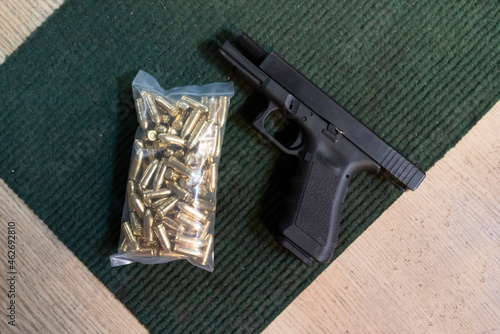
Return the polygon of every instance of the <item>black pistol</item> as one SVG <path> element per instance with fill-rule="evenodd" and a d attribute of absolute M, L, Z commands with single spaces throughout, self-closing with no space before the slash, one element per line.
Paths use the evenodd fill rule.
<path fill-rule="evenodd" d="M 223 58 L 240 74 L 263 93 L 269 102 L 266 109 L 253 123 L 258 130 L 284 152 L 296 156 L 299 161 L 299 167 L 292 185 L 290 205 L 284 219 L 279 223 L 277 240 L 306 264 L 311 266 L 313 259 L 324 263 L 330 260 L 337 244 L 341 214 L 349 183 L 360 172 L 382 172 L 403 190 L 415 190 L 425 177 L 424 171 L 411 163 L 361 122 L 277 54 L 272 52 L 268 53 L 241 31 L 233 36 L 232 40 L 224 42 L 219 51 Z M 293 136 L 268 133 L 265 127 L 266 118 L 274 111 L 280 112 L 283 118 L 299 130 Z"/>

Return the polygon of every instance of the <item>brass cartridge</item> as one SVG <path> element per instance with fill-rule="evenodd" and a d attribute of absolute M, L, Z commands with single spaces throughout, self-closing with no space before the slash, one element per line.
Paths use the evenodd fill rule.
<path fill-rule="evenodd" d="M 156 235 L 163 250 L 171 250 L 171 244 L 167 234 L 167 232 L 164 224 L 160 224 L 156 226 L 155 225 L 154 231 L 155 235 Z"/>
<path fill-rule="evenodd" d="M 179 131 L 183 128 L 184 124 L 184 114 L 179 113 L 172 122 L 171 127 L 173 129 L 177 131 Z"/>
<path fill-rule="evenodd" d="M 216 204 L 210 201 L 199 198 L 196 198 L 192 203 L 195 208 L 199 210 L 203 210 L 213 212 L 216 210 Z"/>
<path fill-rule="evenodd" d="M 138 247 L 138 243 L 136 238 L 133 232 L 129 222 L 124 222 L 122 225 L 123 232 L 125 237 L 128 241 L 128 243 L 132 249 L 137 249 Z"/>
<path fill-rule="evenodd" d="M 183 96 L 182 95 L 181 100 L 186 102 L 187 104 L 193 108 L 197 108 L 201 109 L 202 112 L 207 112 L 208 110 L 208 109 L 206 105 L 195 100 L 187 96 Z"/>
<path fill-rule="evenodd" d="M 213 123 L 217 122 L 217 117 L 218 101 L 219 100 L 214 97 L 211 97 L 208 101 L 208 121 L 211 123 Z"/>
<path fill-rule="evenodd" d="M 143 228 L 144 240 L 146 243 L 150 243 L 154 242 L 153 232 L 152 227 L 153 229 L 153 225 L 154 219 L 152 211 L 150 209 L 146 209 L 144 215 L 144 224 Z"/>
<path fill-rule="evenodd" d="M 213 239 L 213 235 L 209 234 L 205 239 L 206 247 L 205 245 L 204 254 L 201 263 L 203 265 L 205 265 L 213 252 L 212 251 Z"/>
<path fill-rule="evenodd" d="M 176 216 L 175 219 L 176 219 L 188 228 L 196 232 L 200 232 L 203 231 L 204 227 L 202 224 L 191 216 L 188 215 L 183 212 L 179 212 Z"/>
<path fill-rule="evenodd" d="M 165 175 L 165 173 L 168 167 L 165 160 L 162 159 L 160 163 L 162 165 L 157 168 L 157 171 L 153 180 L 153 189 L 158 190 L 159 190 L 164 181 Z"/>
<path fill-rule="evenodd" d="M 138 149 L 132 161 L 130 168 L 129 175 L 129 179 L 134 181 L 137 177 L 141 168 L 142 163 L 144 160 L 145 151 L 142 149 Z"/>
<path fill-rule="evenodd" d="M 180 110 L 181 113 L 184 113 L 190 106 L 187 102 L 182 100 L 178 100 L 176 104 L 176 105 Z"/>
<path fill-rule="evenodd" d="M 227 109 L 229 100 L 227 96 L 222 96 L 219 98 L 218 111 L 218 124 L 222 127 L 223 127 L 226 121 L 227 117 Z"/>
<path fill-rule="evenodd" d="M 190 199 L 191 198 L 191 194 L 186 190 L 178 186 L 176 183 L 172 182 L 166 182 L 167 186 L 167 189 L 171 190 L 172 192 L 182 200 L 186 201 Z"/>
<path fill-rule="evenodd" d="M 203 109 L 199 108 L 195 108 L 189 115 L 184 124 L 181 131 L 181 138 L 186 138 L 193 130 L 197 124 L 201 117 L 203 113 Z"/>
<path fill-rule="evenodd" d="M 149 126 L 149 120 L 148 120 L 143 98 L 140 98 L 136 99 L 136 109 L 139 123 L 142 129 L 146 130 Z"/>
<path fill-rule="evenodd" d="M 145 190 L 143 193 L 143 199 L 146 205 L 148 206 L 152 206 L 152 199 L 163 198 L 168 196 L 172 193 L 171 190 L 167 189 L 163 188 L 165 189 L 151 190 Z"/>
<path fill-rule="evenodd" d="M 164 217 L 162 221 L 167 227 L 177 232 L 178 233 L 184 233 L 185 229 L 185 226 L 180 222 L 172 219 L 168 217 Z"/>
<path fill-rule="evenodd" d="M 143 230 L 141 221 L 136 212 L 130 212 L 130 224 L 134 235 L 139 236 L 140 236 L 143 234 Z"/>
<path fill-rule="evenodd" d="M 173 104 L 162 96 L 156 96 L 156 98 L 155 99 L 157 104 L 171 116 L 174 117 L 178 115 L 179 114 L 179 110 L 178 107 Z"/>
<path fill-rule="evenodd" d="M 204 221 L 207 217 L 206 211 L 202 210 L 198 210 L 195 208 L 186 203 L 182 202 L 177 202 L 177 207 L 183 212 L 187 214 L 195 219 L 200 221 Z"/>
<path fill-rule="evenodd" d="M 167 126 L 160 124 L 155 127 L 156 134 L 157 133 L 167 133 L 168 129 Z"/>
<path fill-rule="evenodd" d="M 146 135 L 146 139 L 149 141 L 155 141 L 157 138 L 157 132 L 154 130 L 150 130 L 148 131 L 147 131 Z"/>
<path fill-rule="evenodd" d="M 135 211 L 141 219 L 144 218 L 144 214 L 145 210 L 144 204 L 135 193 L 133 193 L 129 195 L 129 198 L 133 208 L 135 209 Z"/>
<path fill-rule="evenodd" d="M 212 155 L 212 156 L 216 157 L 220 157 L 222 146 L 222 141 L 223 133 L 218 125 L 216 127 L 216 136 L 215 143 L 214 147 L 215 149 Z"/>
<path fill-rule="evenodd" d="M 198 142 L 202 136 L 203 136 L 209 125 L 209 123 L 203 120 L 200 120 L 194 129 L 189 137 L 187 144 L 188 149 L 190 149 L 194 147 Z"/>
<path fill-rule="evenodd" d="M 145 170 L 140 181 L 139 182 L 139 187 L 145 189 L 148 185 L 153 177 L 154 174 L 159 163 L 159 160 L 155 160 L 149 164 Z"/>
<path fill-rule="evenodd" d="M 154 257 L 156 254 L 157 253 L 155 249 L 153 248 L 139 248 L 141 249 L 132 250 L 127 253 L 134 257 Z"/>
<path fill-rule="evenodd" d="M 212 163 L 214 162 L 210 163 L 208 174 L 208 182 L 207 186 L 208 190 L 210 193 L 214 193 L 215 191 L 216 185 L 217 171 L 217 167 L 216 163 Z"/>
<path fill-rule="evenodd" d="M 173 260 L 182 259 L 187 259 L 188 257 L 187 255 L 176 253 L 169 251 L 159 250 L 158 252 L 158 256 L 161 257 L 165 257 Z"/>
<path fill-rule="evenodd" d="M 179 173 L 183 175 L 190 176 L 193 172 L 193 170 L 184 164 L 174 157 L 172 156 L 167 159 L 167 164 Z"/>
<path fill-rule="evenodd" d="M 178 252 L 179 253 L 189 255 L 198 258 L 202 258 L 204 257 L 204 253 L 201 249 L 195 248 L 190 248 L 190 247 L 179 244 L 175 244 L 174 249 L 173 247 L 174 252 Z"/>
<path fill-rule="evenodd" d="M 167 133 L 162 133 L 157 135 L 158 139 L 167 144 L 178 146 L 182 146 L 181 147 L 186 145 L 186 141 L 183 139 L 174 135 Z"/>
<path fill-rule="evenodd" d="M 148 113 L 154 123 L 158 123 L 157 124 L 161 122 L 161 118 L 155 103 L 155 101 L 153 97 L 150 93 L 144 92 L 142 94 L 148 106 Z"/>
<path fill-rule="evenodd" d="M 167 169 L 164 176 L 165 180 L 175 181 L 180 177 L 178 173 L 176 172 L 171 168 L 167 168 Z"/>
<path fill-rule="evenodd" d="M 182 234 L 178 234 L 175 238 L 175 242 L 189 247 L 200 248 L 204 247 L 205 245 L 205 240 L 199 238 L 187 236 Z"/>
<path fill-rule="evenodd" d="M 177 203 L 178 199 L 174 197 L 170 197 L 168 200 L 163 203 L 158 207 L 157 212 L 164 220 L 166 216 L 173 208 L 174 208 L 176 203 Z"/>

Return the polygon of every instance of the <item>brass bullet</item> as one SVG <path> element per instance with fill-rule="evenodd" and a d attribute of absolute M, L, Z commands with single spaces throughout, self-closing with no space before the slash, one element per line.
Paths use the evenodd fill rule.
<path fill-rule="evenodd" d="M 128 248 L 127 238 L 125 237 L 124 237 L 121 242 L 119 248 L 119 252 L 126 252 Z"/>
<path fill-rule="evenodd" d="M 155 225 L 154 232 L 158 239 L 163 250 L 171 250 L 171 244 L 167 234 L 167 232 L 164 224 L 160 224 L 156 226 Z"/>
<path fill-rule="evenodd" d="M 188 247 L 180 244 L 176 244 L 173 249 L 174 251 L 179 253 L 189 255 L 198 258 L 202 258 L 204 257 L 204 253 L 201 249 L 191 248 Z"/>
<path fill-rule="evenodd" d="M 148 207 L 149 206 L 152 206 L 152 200 L 158 198 L 163 198 L 168 196 L 172 193 L 171 190 L 167 189 L 159 189 L 157 190 L 145 190 L 143 193 L 143 201 L 149 203 Z"/>
<path fill-rule="evenodd" d="M 161 119 L 161 122 L 164 124 L 168 124 L 170 121 L 170 117 L 171 116 L 162 114 L 160 115 Z"/>
<path fill-rule="evenodd" d="M 195 208 L 199 210 L 204 210 L 208 211 L 213 212 L 216 210 L 216 204 L 207 200 L 202 199 L 200 198 L 196 198 L 192 203 Z"/>
<path fill-rule="evenodd" d="M 154 174 L 159 163 L 159 160 L 155 160 L 149 164 L 145 170 L 139 183 L 139 187 L 145 189 L 148 185 L 153 177 Z"/>
<path fill-rule="evenodd" d="M 170 190 L 177 196 L 182 200 L 186 201 L 190 199 L 191 197 L 191 195 L 187 190 L 183 189 L 173 182 L 166 182 L 167 188 Z"/>
<path fill-rule="evenodd" d="M 153 229 L 153 225 L 154 219 L 152 211 L 150 209 L 146 209 L 145 211 L 144 218 L 144 224 L 143 228 L 144 240 L 145 242 L 150 243 L 154 242 L 153 232 L 152 227 Z"/>
<path fill-rule="evenodd" d="M 133 193 L 129 195 L 130 201 L 135 211 L 141 219 L 144 217 L 145 208 L 143 203 L 142 202 L 135 193 Z"/>
<path fill-rule="evenodd" d="M 129 222 L 124 222 L 122 225 L 122 229 L 125 237 L 128 241 L 128 243 L 132 249 L 137 249 L 138 247 L 137 239 L 136 238 L 133 232 Z"/>
<path fill-rule="evenodd" d="M 185 146 L 186 142 L 185 140 L 181 138 L 174 135 L 172 135 L 168 133 L 160 133 L 162 134 L 158 134 L 158 139 L 167 144 L 169 144 L 179 146 Z"/>
<path fill-rule="evenodd" d="M 140 248 L 142 249 L 138 249 L 130 251 L 127 253 L 134 257 L 154 257 L 156 254 L 156 250 L 153 248 Z"/>
<path fill-rule="evenodd" d="M 165 173 L 168 167 L 165 160 L 161 160 L 160 164 L 162 165 L 157 168 L 157 171 L 153 180 L 153 189 L 158 190 L 159 190 L 164 181 L 165 175 Z"/>
<path fill-rule="evenodd" d="M 128 207 L 129 211 L 135 211 L 135 208 L 132 203 L 130 199 L 130 195 L 134 193 L 135 193 L 135 186 L 134 181 L 130 180 L 127 183 L 127 187 L 126 194 L 128 203 Z"/>
<path fill-rule="evenodd" d="M 179 244 L 187 245 L 189 247 L 201 248 L 205 246 L 205 240 L 194 237 L 187 236 L 182 234 L 178 234 L 175 238 L 175 242 Z"/>
<path fill-rule="evenodd" d="M 204 111 L 200 108 L 195 108 L 190 114 L 186 120 L 183 127 L 182 126 L 181 134 L 181 138 L 186 138 L 193 130 L 197 124 L 201 117 Z"/>
<path fill-rule="evenodd" d="M 209 234 L 205 239 L 206 247 L 205 245 L 204 255 L 201 262 L 202 265 L 206 265 L 211 253 L 213 257 L 213 253 L 212 251 L 213 239 L 213 235 Z"/>
<path fill-rule="evenodd" d="M 216 188 L 217 171 L 217 167 L 216 163 L 212 162 L 211 164 L 210 162 L 208 177 L 208 182 L 207 187 L 208 185 L 208 190 L 210 193 L 214 193 Z"/>
<path fill-rule="evenodd" d="M 185 229 L 185 226 L 180 222 L 172 219 L 168 217 L 164 217 L 166 218 L 163 218 L 162 223 L 163 223 L 169 228 L 176 231 L 178 233 L 184 233 Z"/>
<path fill-rule="evenodd" d="M 167 126 L 161 124 L 157 124 L 159 125 L 156 125 L 155 129 L 156 133 L 167 133 L 168 129 Z"/>
<path fill-rule="evenodd" d="M 203 120 L 200 120 L 194 129 L 189 137 L 189 139 L 187 145 L 188 149 L 190 149 L 194 147 L 198 142 L 202 136 L 203 136 L 209 125 L 209 123 Z"/>
<path fill-rule="evenodd" d="M 208 101 L 208 120 L 210 123 L 214 123 L 217 122 L 217 117 L 218 101 L 215 97 L 211 97 Z"/>
<path fill-rule="evenodd" d="M 179 131 L 183 128 L 184 124 L 184 118 L 183 114 L 178 114 L 172 122 L 171 126 L 173 130 Z"/>
<path fill-rule="evenodd" d="M 157 210 L 157 213 L 163 218 L 161 219 L 165 219 L 166 215 L 174 208 L 176 203 L 177 203 L 178 199 L 174 197 L 170 197 L 168 201 L 166 201 L 159 206 Z"/>
<path fill-rule="evenodd" d="M 157 108 L 153 97 L 150 93 L 144 92 L 142 94 L 146 102 L 148 107 L 148 111 L 149 115 L 154 123 L 159 123 L 161 122 L 161 118 Z"/>
<path fill-rule="evenodd" d="M 191 188 L 193 188 L 200 184 L 200 183 L 202 180 L 202 179 L 199 175 L 195 174 L 193 174 L 189 177 L 186 177 L 180 178 L 177 182 L 178 185 L 182 188 L 187 190 Z"/>
<path fill-rule="evenodd" d="M 184 164 L 174 157 L 170 157 L 167 159 L 167 163 L 169 167 L 171 167 L 179 173 L 183 175 L 190 176 L 192 173 L 193 175 L 193 170 Z"/>
<path fill-rule="evenodd" d="M 179 130 L 174 129 L 173 127 L 169 127 L 167 131 L 167 133 L 174 136 L 179 137 Z"/>
<path fill-rule="evenodd" d="M 161 96 L 156 96 L 155 100 L 158 105 L 170 115 L 172 116 L 176 116 L 179 112 L 178 108 L 170 102 L 165 98 Z"/>
<path fill-rule="evenodd" d="M 178 173 L 173 170 L 172 168 L 168 167 L 165 173 L 164 177 L 166 180 L 175 181 L 180 177 Z"/>
<path fill-rule="evenodd" d="M 177 220 L 188 228 L 196 232 L 200 232 L 203 231 L 204 227 L 202 224 L 191 216 L 188 215 L 183 212 L 179 212 L 176 216 L 175 219 Z"/>
<path fill-rule="evenodd" d="M 176 104 L 176 105 L 180 110 L 182 113 L 186 111 L 190 106 L 187 102 L 182 100 L 178 100 Z"/>
<path fill-rule="evenodd" d="M 222 145 L 223 133 L 218 125 L 216 125 L 215 132 L 215 140 L 214 151 L 212 155 L 212 156 L 216 157 L 220 157 Z"/>
<path fill-rule="evenodd" d="M 202 112 L 204 112 L 208 111 L 208 109 L 206 105 L 199 102 L 187 96 L 183 96 L 182 95 L 181 100 L 186 102 L 193 108 L 197 108 L 201 109 Z"/>
<path fill-rule="evenodd" d="M 195 208 L 186 203 L 182 202 L 177 202 L 177 207 L 183 212 L 196 219 L 200 221 L 204 221 L 207 217 L 206 211 L 202 210 L 198 210 Z"/>
<path fill-rule="evenodd" d="M 145 151 L 142 149 L 138 149 L 136 153 L 133 158 L 130 168 L 129 173 L 129 179 L 131 180 L 135 180 L 141 168 L 142 162 L 144 161 Z"/>
<path fill-rule="evenodd" d="M 143 230 L 141 222 L 136 212 L 130 212 L 130 224 L 134 235 L 139 236 L 140 236 L 143 234 Z"/>
<path fill-rule="evenodd" d="M 149 126 L 149 120 L 148 120 L 146 111 L 143 98 L 139 98 L 135 100 L 136 104 L 136 109 L 139 123 L 142 129 L 146 130 Z"/>
<path fill-rule="evenodd" d="M 159 250 L 158 252 L 158 256 L 161 257 L 165 257 L 173 260 L 182 259 L 187 259 L 188 257 L 187 255 L 176 253 L 174 253 L 170 251 Z"/>
<path fill-rule="evenodd" d="M 159 199 L 154 202 L 152 202 L 151 207 L 153 209 L 157 209 L 164 203 L 168 200 L 170 199 L 168 198 L 162 198 L 160 199 Z"/>
<path fill-rule="evenodd" d="M 227 117 L 227 109 L 229 100 L 227 96 L 222 96 L 219 98 L 218 109 L 218 124 L 222 127 L 223 127 L 226 121 Z"/>
<path fill-rule="evenodd" d="M 200 231 L 198 237 L 202 239 L 206 239 L 205 238 L 207 235 L 209 231 L 211 224 L 211 222 L 209 221 L 205 223 L 204 228 L 201 232 Z"/>

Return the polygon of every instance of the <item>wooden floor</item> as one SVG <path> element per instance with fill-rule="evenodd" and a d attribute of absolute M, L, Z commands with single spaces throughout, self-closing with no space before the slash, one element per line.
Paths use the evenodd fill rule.
<path fill-rule="evenodd" d="M 500 102 L 441 160 L 430 170 L 424 183 L 415 193 L 407 192 L 359 238 L 266 329 L 267 333 L 500 333 L 500 140 L 497 133 L 500 128 Z M 0 333 L 138 333 L 147 332 L 128 311 L 57 238 L 33 212 L 0 179 L 0 255 L 0 268 L 2 275 L 0 286 L 0 307 L 7 315 L 9 283 L 6 279 L 10 270 L 6 259 L 8 222 L 16 222 L 16 327 L 8 326 L 6 315 L 0 318 Z M 0 63 L 20 45 L 24 40 L 63 1 L 57 0 L 1 0 L 0 5 Z"/>

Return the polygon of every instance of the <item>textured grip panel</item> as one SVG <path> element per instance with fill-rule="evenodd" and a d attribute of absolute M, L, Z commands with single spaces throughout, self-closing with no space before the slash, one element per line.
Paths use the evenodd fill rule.
<path fill-rule="evenodd" d="M 298 212 L 295 224 L 304 232 L 320 244 L 324 246 L 326 244 L 333 206 L 332 194 L 336 192 L 339 180 L 339 178 L 324 168 L 320 164 L 313 162 L 309 174 L 306 179 L 306 184 Z M 340 219 L 340 209 L 337 218 L 338 223 Z"/>

